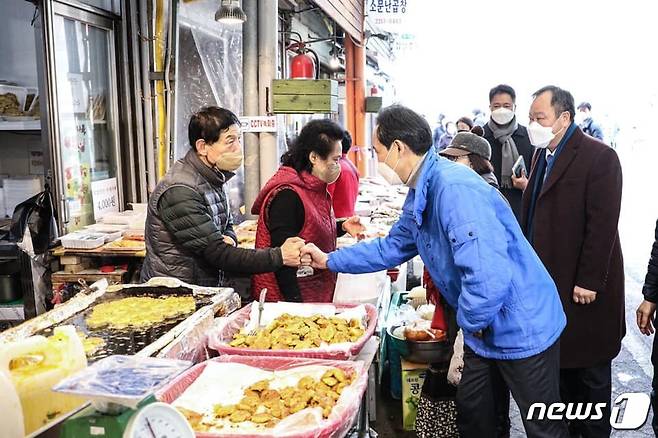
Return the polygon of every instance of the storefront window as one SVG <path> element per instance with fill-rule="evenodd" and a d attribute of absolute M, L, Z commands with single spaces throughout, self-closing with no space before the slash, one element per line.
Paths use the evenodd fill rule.
<path fill-rule="evenodd" d="M 91 182 L 117 177 L 117 164 L 115 146 L 116 121 L 113 112 L 115 91 L 111 88 L 114 81 L 110 70 L 112 63 L 112 35 L 110 31 L 62 16 L 56 15 L 54 19 L 55 53 L 61 158 L 64 186 L 63 191 L 68 205 L 69 221 L 68 230 L 73 230 L 94 222 L 94 214 L 91 189 Z"/>

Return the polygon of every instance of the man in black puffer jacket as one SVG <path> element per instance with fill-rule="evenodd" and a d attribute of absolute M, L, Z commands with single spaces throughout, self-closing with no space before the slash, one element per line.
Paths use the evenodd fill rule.
<path fill-rule="evenodd" d="M 658 219 L 656 223 L 655 238 L 648 266 L 648 270 L 643 288 L 644 301 L 640 305 L 637 310 L 637 322 L 641 332 L 646 335 L 654 333 L 655 315 L 658 299 Z M 658 362 L 658 336 L 655 336 L 652 351 L 651 361 L 654 368 L 654 372 L 652 384 L 651 402 L 654 413 L 652 425 L 655 435 L 658 436 L 658 376 L 657 372 Z"/>
<path fill-rule="evenodd" d="M 224 185 L 242 164 L 242 156 L 238 118 L 230 111 L 217 107 L 206 107 L 192 116 L 188 128 L 188 137 L 192 148 L 181 160 L 177 161 L 158 184 L 149 199 L 145 235 L 147 253 L 141 272 L 142 282 L 157 276 L 174 277 L 188 283 L 203 286 L 224 286 L 223 272 L 227 271 L 239 274 L 252 274 L 278 271 L 283 265 L 295 267 L 300 266 L 300 250 L 305 243 L 300 238 L 289 238 L 281 247 L 256 250 L 237 248 L 237 238 L 233 229 L 232 218 Z"/>

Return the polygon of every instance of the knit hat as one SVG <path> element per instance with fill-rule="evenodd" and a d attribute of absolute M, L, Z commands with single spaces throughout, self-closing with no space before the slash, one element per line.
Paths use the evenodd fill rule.
<path fill-rule="evenodd" d="M 491 160 L 491 147 L 488 141 L 484 138 L 469 132 L 464 132 L 456 134 L 447 148 L 439 152 L 440 155 L 445 156 L 459 157 L 471 154 L 476 154 L 488 160 Z"/>

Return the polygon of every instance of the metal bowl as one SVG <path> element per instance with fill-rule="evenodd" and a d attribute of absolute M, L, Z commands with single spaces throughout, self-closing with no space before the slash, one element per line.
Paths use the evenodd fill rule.
<path fill-rule="evenodd" d="M 387 327 L 387 332 L 391 339 L 393 346 L 398 352 L 402 358 L 411 362 L 418 363 L 428 363 L 426 364 L 445 362 L 449 362 L 452 354 L 452 347 L 447 340 L 437 341 L 412 341 L 394 336 L 394 332 L 399 326 Z"/>

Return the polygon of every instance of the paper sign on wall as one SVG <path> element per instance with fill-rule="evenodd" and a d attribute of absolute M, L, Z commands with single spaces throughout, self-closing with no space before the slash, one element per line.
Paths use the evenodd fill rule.
<path fill-rule="evenodd" d="M 277 123 L 276 116 L 244 116 L 239 118 L 241 123 L 241 132 L 277 132 Z"/>
<path fill-rule="evenodd" d="M 118 187 L 116 178 L 110 178 L 105 180 L 93 181 L 91 184 L 94 214 L 95 220 L 97 221 L 109 212 L 119 212 Z"/>

